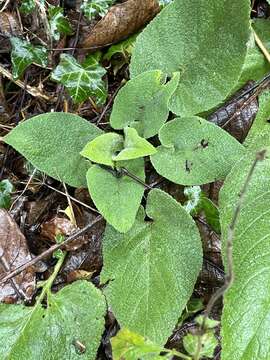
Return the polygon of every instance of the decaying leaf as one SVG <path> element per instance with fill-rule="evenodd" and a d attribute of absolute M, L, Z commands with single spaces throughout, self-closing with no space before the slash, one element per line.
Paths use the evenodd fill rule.
<path fill-rule="evenodd" d="M 246 137 L 255 117 L 258 110 L 258 103 L 256 98 L 254 99 L 251 98 L 251 94 L 247 94 L 239 98 L 239 96 L 254 85 L 254 82 L 250 81 L 238 92 L 223 106 L 218 109 L 212 114 L 209 116 L 208 120 L 219 126 L 223 128 L 233 136 L 241 142 L 243 142 Z"/>
<path fill-rule="evenodd" d="M 4 276 L 6 272 L 10 271 L 31 260 L 31 256 L 24 236 L 21 232 L 18 226 L 6 210 L 0 208 L 0 279 Z M 28 268 L 6 283 L 0 285 L 0 301 L 8 303 L 12 303 L 20 299 L 30 300 L 35 290 L 35 275 L 32 268 Z"/>
<path fill-rule="evenodd" d="M 52 241 L 54 241 L 58 234 L 59 235 L 69 236 L 78 229 L 77 228 L 77 227 L 71 223 L 71 221 L 65 218 L 64 218 L 57 216 L 52 219 L 46 222 L 41 225 L 41 235 L 48 238 Z M 87 237 L 81 236 L 76 239 L 66 246 L 67 251 L 73 251 L 79 248 L 84 244 L 88 242 L 88 241 Z"/>
<path fill-rule="evenodd" d="M 100 47 L 116 43 L 132 34 L 136 32 L 152 19 L 159 11 L 160 8 L 157 0 L 129 0 L 125 2 L 111 7 L 108 12 L 102 20 L 98 22 L 91 32 L 85 35 L 79 45 L 84 48 L 87 47 Z"/>
<path fill-rule="evenodd" d="M 1 12 L 0 15 L 0 34 L 6 36 L 6 37 L 13 36 L 19 36 L 22 34 L 18 20 L 15 14 L 8 12 Z"/>
<path fill-rule="evenodd" d="M 4 93 L 3 85 L 2 81 L 2 77 L 0 75 L 0 123 L 2 123 L 3 124 L 8 122 L 10 118 L 9 110 Z"/>

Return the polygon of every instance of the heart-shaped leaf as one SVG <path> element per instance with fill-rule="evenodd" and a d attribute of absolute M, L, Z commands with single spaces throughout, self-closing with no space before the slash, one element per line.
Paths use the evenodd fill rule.
<path fill-rule="evenodd" d="M 65 359 L 82 359 L 93 360 L 96 358 L 96 354 L 104 328 L 106 307 L 105 300 L 100 291 L 87 281 L 78 281 L 70 285 L 65 287 L 55 295 L 51 294 L 48 298 L 48 306 L 46 309 L 39 303 L 33 307 L 27 307 L 23 305 L 0 305 L 0 340 L 1 342 L 0 353 L 0 359 L 43 360 L 52 359 L 56 360 Z"/>
<path fill-rule="evenodd" d="M 10 40 L 12 47 L 11 57 L 12 65 L 12 72 L 15 79 L 19 78 L 30 64 L 35 63 L 43 67 L 47 66 L 48 59 L 47 50 L 45 47 L 37 45 L 35 46 L 29 42 L 21 39 L 17 37 L 11 37 Z"/>
<path fill-rule="evenodd" d="M 105 290 L 108 302 L 121 326 L 136 332 L 159 344 L 163 345 L 171 333 L 187 302 L 190 297 L 202 264 L 202 250 L 199 232 L 192 218 L 179 203 L 175 201 L 172 197 L 160 190 L 152 190 L 148 196 L 146 214 L 140 207 L 134 226 L 125 234 L 121 234 L 107 225 L 103 242 L 104 267 L 101 276 L 102 284 L 111 280 Z M 144 221 L 147 214 L 151 221 Z M 166 313 L 166 321 L 163 320 Z"/>
<path fill-rule="evenodd" d="M 123 148 L 123 138 L 121 135 L 114 133 L 107 133 L 99 136 L 90 142 L 86 145 L 81 153 L 81 155 L 87 158 L 96 163 L 111 166 L 113 167 L 114 165 L 113 157 Z"/>
<path fill-rule="evenodd" d="M 175 73 L 170 81 L 166 84 L 166 76 L 159 70 L 146 72 L 131 80 L 120 90 L 115 100 L 110 120 L 111 126 L 115 129 L 122 129 L 127 126 L 131 126 L 137 130 L 139 134 L 145 138 L 151 137 L 157 134 L 160 128 L 166 121 L 169 115 L 168 104 L 170 98 L 176 89 L 179 82 L 180 73 Z"/>
<path fill-rule="evenodd" d="M 220 179 L 224 179 L 231 169 L 234 164 L 245 152 L 245 148 L 236 140 L 226 132 L 217 126 L 201 118 L 195 116 L 187 118 L 177 118 L 165 124 L 161 129 L 159 133 L 159 138 L 162 145 L 156 149 L 159 151 L 151 157 L 151 161 L 157 172 L 166 178 L 176 183 L 184 185 L 199 185 L 211 182 Z"/>
<path fill-rule="evenodd" d="M 52 79 L 64 85 L 73 99 L 75 103 L 81 103 L 91 96 L 95 97 L 97 104 L 102 104 L 106 101 L 107 93 L 106 87 L 102 77 L 106 74 L 106 70 L 99 64 L 100 56 L 100 52 L 95 54 L 87 56 L 89 57 L 80 65 L 73 56 L 66 54 L 61 54 L 59 64 L 51 74 Z"/>
<path fill-rule="evenodd" d="M 177 0 L 165 7 L 161 12 L 138 37 L 132 57 L 131 66 L 131 74 L 132 78 L 148 70 L 159 69 L 167 73 L 181 71 L 180 83 L 170 102 L 170 111 L 182 116 L 186 116 L 200 113 L 214 107 L 227 97 L 239 78 L 245 60 L 250 32 L 250 0 L 242 0 L 231 2 L 224 0 L 217 0 L 209 2 L 209 0 L 198 0 L 194 6 L 194 1 Z"/>
<path fill-rule="evenodd" d="M 236 225 L 233 241 L 233 265 L 234 281 L 232 287 L 226 292 L 224 300 L 224 307 L 221 325 L 222 333 L 222 360 L 233 360 L 270 359 L 269 343 L 270 339 L 269 329 L 270 309 L 270 269 L 269 264 L 270 242 L 270 226 L 269 217 L 270 211 L 268 205 L 270 201 L 270 160 L 268 151 L 266 157 L 263 161 L 258 162 L 247 188 Z M 239 196 L 256 155 L 249 155 L 238 162 L 226 179 L 220 195 L 220 209 L 223 244 L 225 249 L 229 225 L 239 201 Z"/>
<path fill-rule="evenodd" d="M 134 129 L 128 127 L 124 129 L 125 137 L 124 144 L 124 148 L 118 155 L 114 157 L 114 161 L 121 161 L 139 158 L 142 157 L 155 154 L 157 152 L 154 146 L 151 144 L 146 140 L 138 135 L 137 131 Z"/>
<path fill-rule="evenodd" d="M 144 192 L 144 186 L 128 176 L 119 174 L 116 170 L 102 168 L 98 165 L 94 165 L 87 171 L 87 179 L 88 187 L 91 197 L 97 208 L 108 222 L 116 229 L 121 232 L 127 232 L 133 224 Z M 124 162 L 120 162 L 119 166 L 125 167 L 130 173 L 135 175 L 144 182 L 144 162 L 142 158 L 130 161 Z"/>
<path fill-rule="evenodd" d="M 80 156 L 80 152 L 87 142 L 102 134 L 102 130 L 78 116 L 73 114 L 65 113 L 46 113 L 34 117 L 20 124 L 4 137 L 4 141 L 13 147 L 25 157 L 38 169 L 44 172 L 55 179 L 65 182 L 71 186 L 78 187 L 86 185 L 86 173 L 89 167 L 89 161 Z"/>

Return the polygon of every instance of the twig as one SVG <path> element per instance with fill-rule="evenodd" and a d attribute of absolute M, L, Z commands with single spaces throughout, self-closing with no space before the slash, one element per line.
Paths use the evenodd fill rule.
<path fill-rule="evenodd" d="M 261 40 L 253 28 L 252 31 L 253 29 L 253 34 L 256 42 L 258 46 L 262 52 L 269 63 L 270 63 L 270 55 L 268 51 Z"/>
<path fill-rule="evenodd" d="M 45 251 L 31 260 L 12 271 L 8 273 L 1 279 L 0 280 L 0 285 L 6 282 L 12 278 L 16 276 L 29 267 L 34 265 L 35 264 L 39 261 L 50 255 L 55 251 L 59 249 L 61 249 L 74 240 L 83 235 L 88 231 L 96 224 L 104 218 L 102 216 L 98 216 L 94 221 L 87 225 L 86 226 L 75 233 L 71 235 L 61 243 L 59 244 L 55 244 Z"/>
<path fill-rule="evenodd" d="M 223 296 L 226 291 L 230 288 L 233 283 L 234 279 L 233 266 L 233 241 L 235 230 L 243 204 L 247 190 L 253 175 L 258 162 L 264 160 L 266 152 L 266 150 L 262 150 L 257 153 L 256 157 L 251 166 L 239 196 L 238 202 L 236 207 L 230 224 L 228 230 L 226 248 L 227 272 L 224 285 L 215 292 L 210 299 L 208 303 L 205 311 L 203 317 L 203 321 L 200 328 L 200 335 L 197 350 L 193 360 L 199 360 L 199 356 L 201 351 L 201 336 L 205 331 L 206 325 L 206 321 L 210 314 L 217 300 Z"/>
<path fill-rule="evenodd" d="M 38 88 L 30 86 L 31 85 L 26 85 L 20 80 L 15 80 L 10 72 L 1 65 L 0 66 L 0 74 L 1 74 L 6 77 L 20 87 L 26 91 L 31 95 L 35 97 L 39 97 L 44 99 L 48 101 L 49 99 L 50 101 L 50 97 L 41 92 Z"/>

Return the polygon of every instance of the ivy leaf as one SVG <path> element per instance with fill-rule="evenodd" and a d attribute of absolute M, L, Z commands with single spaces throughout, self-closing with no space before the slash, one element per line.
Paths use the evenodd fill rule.
<path fill-rule="evenodd" d="M 167 123 L 160 129 L 159 138 L 162 145 L 157 148 L 158 152 L 151 156 L 151 161 L 157 172 L 166 178 L 178 184 L 187 185 L 199 185 L 208 183 L 220 179 L 224 179 L 231 169 L 234 164 L 245 152 L 245 148 L 236 140 L 221 128 L 201 118 L 193 116 L 188 118 L 177 118 Z"/>
<path fill-rule="evenodd" d="M 127 127 L 124 130 L 125 137 L 124 144 L 124 148 L 118 155 L 113 157 L 114 161 L 121 161 L 134 159 L 147 156 L 155 154 L 157 152 L 154 146 L 146 140 L 145 139 L 140 137 L 135 129 Z"/>
<path fill-rule="evenodd" d="M 36 5 L 35 0 L 24 0 L 21 2 L 20 11 L 21 13 L 26 14 L 31 14 L 34 10 Z"/>
<path fill-rule="evenodd" d="M 89 166 L 89 161 L 80 156 L 80 152 L 86 143 L 102 133 L 102 130 L 78 116 L 73 114 L 65 113 L 46 113 L 34 117 L 20 124 L 4 137 L 4 141 L 18 151 L 38 169 L 44 172 L 54 178 L 75 187 L 86 186 L 86 181 L 85 177 Z"/>
<path fill-rule="evenodd" d="M 200 214 L 203 210 L 207 222 L 212 228 L 216 233 L 220 233 L 219 211 L 217 207 L 204 193 L 199 186 L 193 186 L 184 188 L 184 193 L 188 200 L 185 204 L 184 207 L 188 213 L 189 213 L 193 216 Z"/>
<path fill-rule="evenodd" d="M 107 221 L 111 225 L 120 232 L 126 232 L 130 229 L 134 222 L 144 191 L 143 185 L 138 183 L 128 176 L 118 174 L 116 170 L 109 169 L 105 169 L 97 165 L 93 165 L 87 172 L 87 179 L 88 187 L 91 197 L 97 208 Z M 126 162 L 120 162 L 119 166 L 125 167 L 130 173 L 135 175 L 143 181 L 145 180 L 144 169 L 144 163 L 143 159 L 137 159 Z"/>
<path fill-rule="evenodd" d="M 113 159 L 114 155 L 118 153 L 123 147 L 123 138 L 121 135 L 114 133 L 107 133 L 101 135 L 97 137 L 86 145 L 81 153 L 81 155 L 87 158 L 96 163 L 111 166 L 113 167 L 115 165 Z"/>
<path fill-rule="evenodd" d="M 104 298 L 99 290 L 94 287 L 91 283 L 84 281 L 77 281 L 59 291 L 56 295 L 52 294 L 48 297 L 48 307 L 44 308 L 39 302 L 33 307 L 21 305 L 12 305 L 0 304 L 0 339 L 1 343 L 0 352 L 1 359 L 43 360 L 48 359 L 82 359 L 93 360 L 96 358 L 96 354 L 104 328 L 106 307 Z M 79 351 L 80 344 L 86 347 L 84 352 Z"/>
<path fill-rule="evenodd" d="M 11 194 L 14 190 L 14 188 L 11 182 L 7 179 L 5 180 L 0 181 L 0 208 L 9 209 L 11 205 Z"/>
<path fill-rule="evenodd" d="M 118 93 L 115 100 L 110 120 L 111 126 L 115 129 L 122 129 L 127 126 L 133 127 L 138 131 L 139 135 L 148 138 L 157 134 L 161 126 L 164 124 L 168 117 L 169 112 L 168 107 L 168 101 L 176 89 L 179 81 L 179 73 L 175 73 L 170 81 L 166 84 L 166 76 L 160 70 L 149 71 L 129 81 Z M 129 110 L 127 114 L 127 109 Z"/>
<path fill-rule="evenodd" d="M 37 45 L 36 47 L 29 42 L 21 39 L 17 37 L 11 37 L 10 40 L 12 47 L 11 57 L 12 65 L 12 71 L 14 79 L 18 79 L 22 75 L 25 70 L 30 64 L 35 63 L 43 67 L 46 67 L 48 62 L 47 55 L 47 50 L 45 47 Z"/>
<path fill-rule="evenodd" d="M 81 10 L 82 10 L 85 16 L 91 20 L 97 16 L 101 16 L 102 17 L 106 15 L 111 5 L 112 6 L 115 2 L 115 0 L 83 0 L 83 2 L 81 6 Z"/>
<path fill-rule="evenodd" d="M 159 69 L 170 73 L 181 71 L 180 83 L 170 102 L 170 110 L 177 115 L 186 116 L 201 113 L 214 107 L 223 101 L 229 94 L 236 84 L 244 63 L 247 51 L 247 45 L 250 35 L 250 0 L 236 1 L 232 3 L 225 0 L 217 0 L 209 3 L 209 0 L 200 0 L 196 7 L 195 14 L 193 1 L 177 0 L 166 6 L 144 30 L 137 38 L 131 61 L 131 79 L 147 70 Z"/>
<path fill-rule="evenodd" d="M 104 265 L 101 277 L 101 283 L 109 283 L 105 290 L 106 297 L 121 327 L 127 327 L 132 331 L 136 332 L 160 345 L 164 344 L 171 333 L 180 315 L 191 295 L 202 264 L 202 252 L 199 232 L 191 216 L 171 196 L 160 190 L 150 190 L 147 201 L 146 213 L 140 208 L 133 226 L 127 234 L 121 234 L 108 225 L 106 229 L 103 244 Z M 151 221 L 144 221 L 147 214 Z M 166 313 L 166 321 L 163 320 Z"/>
<path fill-rule="evenodd" d="M 213 358 L 215 349 L 217 347 L 218 343 L 213 331 L 206 331 L 202 336 L 198 335 L 188 334 L 183 338 L 183 344 L 185 349 L 190 355 L 194 355 L 197 353 L 198 343 L 200 340 L 201 344 L 200 358 L 205 357 L 209 358 Z"/>
<path fill-rule="evenodd" d="M 52 38 L 57 41 L 60 39 L 60 34 L 62 34 L 71 35 L 73 32 L 72 28 L 69 22 L 65 17 L 64 15 L 64 11 L 62 7 L 53 6 L 49 6 L 48 11 L 49 24 Z"/>
<path fill-rule="evenodd" d="M 173 1 L 174 0 L 159 0 L 159 3 L 161 7 L 163 7 L 167 5 Z"/>
<path fill-rule="evenodd" d="M 81 103 L 92 96 L 96 98 L 97 104 L 103 104 L 106 100 L 107 96 L 107 92 L 105 84 L 102 78 L 106 73 L 106 71 L 99 63 L 100 57 L 100 53 L 96 53 L 92 55 L 89 55 L 85 61 L 80 65 L 73 56 L 66 54 L 61 54 L 59 64 L 51 74 L 52 79 L 64 85 L 75 103 Z"/>
<path fill-rule="evenodd" d="M 114 45 L 110 46 L 108 50 L 103 57 L 104 60 L 111 60 L 112 57 L 117 54 L 121 54 L 127 61 L 132 53 L 132 52 L 135 45 L 136 37 L 137 39 L 138 34 L 134 34 L 126 39 Z"/>
<path fill-rule="evenodd" d="M 167 349 L 161 346 L 154 343 L 140 335 L 131 331 L 126 328 L 123 328 L 118 332 L 116 336 L 112 338 L 112 342 L 113 360 L 119 360 L 123 359 L 127 360 L 142 359 L 144 360 L 171 359 L 173 355 L 178 355 L 176 351 Z M 159 356 L 160 353 L 164 353 L 162 357 Z"/>
<path fill-rule="evenodd" d="M 270 199 L 270 162 L 268 149 L 265 159 L 257 164 L 247 188 L 235 228 L 233 243 L 233 265 L 234 281 L 230 289 L 225 293 L 223 314 L 221 323 L 222 341 L 222 360 L 270 359 L 269 336 L 269 322 L 270 314 L 269 305 L 270 293 L 268 284 L 270 283 L 269 259 L 270 245 L 269 203 Z M 238 162 L 227 177 L 220 194 L 220 209 L 223 246 L 224 255 L 229 225 L 239 201 L 239 196 L 256 155 L 250 154 Z"/>

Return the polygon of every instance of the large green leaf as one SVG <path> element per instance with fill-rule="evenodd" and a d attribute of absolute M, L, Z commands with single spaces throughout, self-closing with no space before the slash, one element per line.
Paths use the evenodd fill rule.
<path fill-rule="evenodd" d="M 21 39 L 17 37 L 11 37 L 10 40 L 12 47 L 11 57 L 12 65 L 12 74 L 15 79 L 19 78 L 30 64 L 35 63 L 41 66 L 45 67 L 48 61 L 47 56 L 48 56 L 46 48 L 42 46 L 38 45 L 34 46 L 30 42 Z"/>
<path fill-rule="evenodd" d="M 231 136 L 219 127 L 201 118 L 193 116 L 188 118 L 177 118 L 165 124 L 161 129 L 159 133 L 159 137 L 162 145 L 158 147 L 158 151 L 155 155 L 151 156 L 151 161 L 156 170 L 159 174 L 176 183 L 184 185 L 199 185 L 211 182 L 220 179 L 224 179 L 237 159 L 243 155 L 245 151 L 244 147 Z"/>
<path fill-rule="evenodd" d="M 258 163 L 247 189 L 236 226 L 233 241 L 233 263 L 234 281 L 232 287 L 226 292 L 224 300 L 224 307 L 221 326 L 222 332 L 222 360 L 265 360 L 270 359 L 270 333 L 269 329 L 270 313 L 270 236 L 269 208 L 270 194 L 270 161 L 268 152 L 267 157 Z M 239 200 L 239 195 L 255 157 L 249 155 L 237 163 L 227 178 L 220 194 L 220 209 L 224 254 L 225 250 L 228 228 Z"/>
<path fill-rule="evenodd" d="M 125 234 L 121 234 L 107 225 L 103 242 L 104 267 L 101 276 L 102 283 L 109 282 L 105 290 L 108 302 L 121 326 L 125 327 L 144 336 L 157 343 L 162 345 L 166 342 L 192 293 L 196 280 L 202 264 L 202 253 L 200 236 L 194 221 L 181 205 L 170 196 L 161 190 L 153 190 L 148 194 L 146 213 L 140 207 L 134 226 Z M 152 221 L 144 221 L 146 214 Z"/>
<path fill-rule="evenodd" d="M 166 84 L 166 76 L 159 70 L 149 71 L 129 81 L 119 92 L 115 100 L 110 120 L 111 126 L 115 129 L 122 129 L 126 126 L 130 126 L 137 129 L 138 133 L 145 138 L 151 137 L 157 134 L 161 126 L 164 124 L 168 117 L 169 112 L 168 107 L 168 101 L 176 89 L 179 81 L 179 73 L 174 74 L 172 79 Z"/>
<path fill-rule="evenodd" d="M 245 141 L 244 145 L 251 151 L 258 150 L 264 146 L 270 146 L 270 91 L 268 90 L 261 95 L 259 99 L 259 110 L 257 114 L 253 124 Z"/>
<path fill-rule="evenodd" d="M 249 20 L 250 16 L 250 0 L 240 0 L 236 1 L 220 0 L 211 1 L 207 0 L 188 1 L 184 0 L 176 0 L 164 8 L 161 12 L 138 37 L 131 61 L 131 78 L 148 70 L 159 69 L 166 73 L 181 72 L 179 87 L 171 99 L 170 110 L 179 115 L 184 116 L 200 113 L 214 107 L 229 95 L 231 89 L 235 86 L 241 72 L 245 59 L 250 32 Z"/>
<path fill-rule="evenodd" d="M 44 172 L 55 179 L 60 180 L 74 187 L 86 186 L 86 173 L 89 167 L 89 161 L 80 156 L 80 152 L 86 143 L 102 133 L 100 129 L 78 116 L 73 114 L 65 113 L 46 113 L 34 117 L 20 124 L 4 137 L 4 141 L 13 147 L 25 157 L 38 169 Z"/>
<path fill-rule="evenodd" d="M 88 56 L 86 60 L 80 65 L 73 56 L 66 54 L 61 54 L 59 65 L 54 70 L 51 75 L 52 79 L 64 85 L 73 99 L 75 103 L 80 103 L 93 96 L 98 104 L 102 104 L 106 101 L 107 93 L 106 87 L 102 77 L 106 74 L 106 70 L 99 64 L 100 57 L 100 53 L 96 53 Z"/>
<path fill-rule="evenodd" d="M 56 6 L 49 6 L 48 11 L 49 24 L 52 38 L 55 40 L 59 40 L 60 38 L 60 34 L 64 34 L 68 35 L 72 34 L 73 31 L 71 26 L 68 20 L 64 15 L 64 10 L 62 7 Z"/>
<path fill-rule="evenodd" d="M 51 295 L 48 299 L 48 306 L 46 310 L 40 303 L 33 307 L 28 307 L 21 305 L 12 305 L 0 304 L 0 356 L 1 360 L 41 360 L 82 359 L 93 360 L 96 358 L 96 354 L 104 328 L 106 307 L 104 298 L 100 291 L 91 284 L 85 281 L 78 281 L 70 285 L 65 287 L 55 295 Z M 85 352 L 80 352 L 80 343 L 85 347 Z"/>
<path fill-rule="evenodd" d="M 87 178 L 88 188 L 92 199 L 98 209 L 107 221 L 119 231 L 122 232 L 127 232 L 133 224 L 144 192 L 144 186 L 128 176 L 119 174 L 116 171 L 109 168 L 105 169 L 97 165 L 93 165 L 87 172 Z M 125 167 L 130 173 L 135 175 L 144 182 L 144 162 L 142 158 L 125 162 L 119 162 L 119 166 Z"/>

